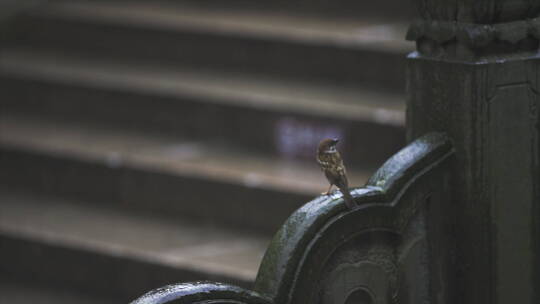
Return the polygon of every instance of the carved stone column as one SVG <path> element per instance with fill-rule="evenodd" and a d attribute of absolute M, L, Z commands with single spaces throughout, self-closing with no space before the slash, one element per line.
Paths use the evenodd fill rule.
<path fill-rule="evenodd" d="M 408 99 L 407 125 L 409 142 L 427 132 L 438 131 L 448 133 L 456 148 L 454 196 L 456 250 L 448 262 L 453 266 L 452 298 L 449 303 L 475 304 L 508 303 L 540 303 L 540 203 L 539 136 L 540 118 L 539 103 L 540 61 L 538 52 L 540 33 L 540 0 L 415 0 L 421 19 L 413 23 L 408 34 L 408 39 L 417 41 L 417 51 L 409 56 L 407 81 Z"/>

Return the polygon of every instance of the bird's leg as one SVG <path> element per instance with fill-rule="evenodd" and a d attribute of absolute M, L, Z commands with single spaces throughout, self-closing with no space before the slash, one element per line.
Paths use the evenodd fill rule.
<path fill-rule="evenodd" d="M 327 192 L 323 192 L 322 195 L 330 195 L 330 190 L 332 189 L 333 185 L 334 184 L 330 184 L 330 185 Z"/>

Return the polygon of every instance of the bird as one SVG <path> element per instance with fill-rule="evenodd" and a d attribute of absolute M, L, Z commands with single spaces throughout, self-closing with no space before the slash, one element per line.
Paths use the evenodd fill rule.
<path fill-rule="evenodd" d="M 347 175 L 345 166 L 344 166 L 342 158 L 336 147 L 336 146 L 340 139 L 335 138 L 333 139 L 327 138 L 320 141 L 317 151 L 317 161 L 325 175 L 330 185 L 327 192 L 322 194 L 329 195 L 331 190 L 334 185 L 337 186 L 340 191 L 343 195 L 344 200 L 347 206 L 351 209 L 355 206 L 354 200 L 350 193 L 349 188 Z"/>

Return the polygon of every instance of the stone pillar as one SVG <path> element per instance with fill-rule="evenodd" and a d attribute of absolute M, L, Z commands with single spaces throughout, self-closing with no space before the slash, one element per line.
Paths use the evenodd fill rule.
<path fill-rule="evenodd" d="M 449 303 L 473 304 L 540 303 L 540 215 L 539 126 L 540 118 L 539 103 L 540 61 L 538 53 L 540 30 L 540 0 L 415 0 L 421 18 L 412 24 L 407 38 L 417 42 L 417 50 L 408 57 L 407 86 L 408 95 L 407 126 L 408 142 L 428 132 L 438 131 L 447 133 L 453 141 L 456 151 L 453 193 L 455 208 L 455 250 L 452 255 L 454 291 Z"/>

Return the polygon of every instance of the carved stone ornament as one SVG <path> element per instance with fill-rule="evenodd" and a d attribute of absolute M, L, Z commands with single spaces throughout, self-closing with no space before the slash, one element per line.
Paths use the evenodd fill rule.
<path fill-rule="evenodd" d="M 452 221 L 450 186 L 449 167 L 452 162 L 454 151 L 448 137 L 439 133 L 431 133 L 414 141 L 391 158 L 377 171 L 364 187 L 352 190 L 353 197 L 358 206 L 352 210 L 347 208 L 340 193 L 316 198 L 292 214 L 276 235 L 268 248 L 259 270 L 253 292 L 232 286 L 213 283 L 177 284 L 158 289 L 143 296 L 131 304 L 192 303 L 282 304 L 364 304 L 447 303 L 436 299 L 446 299 L 451 286 L 447 279 L 453 268 L 450 258 L 453 246 L 452 235 L 447 228 Z"/>
<path fill-rule="evenodd" d="M 516 57 L 534 54 L 538 51 L 540 38 L 540 1 L 531 0 L 414 0 L 420 19 L 412 23 L 407 34 L 407 40 L 416 41 L 418 54 L 425 57 L 462 61 L 500 60 L 501 57 Z"/>
<path fill-rule="evenodd" d="M 513 21 L 529 19 L 537 17 L 540 12 L 540 2 L 536 0 L 413 0 L 421 19 L 427 20 L 456 21 L 466 23 L 484 24 L 505 23 Z"/>
<path fill-rule="evenodd" d="M 471 48 L 479 48 L 486 47 L 496 42 L 505 42 L 515 44 L 529 37 L 537 39 L 540 39 L 540 18 L 535 18 L 527 20 L 495 24 L 481 24 L 463 23 L 452 21 L 418 20 L 412 23 L 407 33 L 406 39 L 412 41 L 417 41 L 423 38 L 427 38 L 441 44 L 455 40 Z"/>

